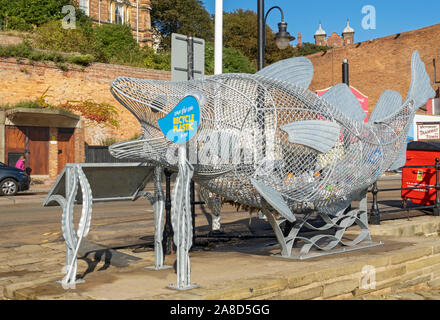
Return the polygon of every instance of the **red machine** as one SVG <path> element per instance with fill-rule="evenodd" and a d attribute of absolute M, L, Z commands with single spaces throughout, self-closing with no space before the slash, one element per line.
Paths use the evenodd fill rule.
<path fill-rule="evenodd" d="M 402 189 L 406 188 L 421 187 L 427 187 L 431 186 L 434 188 L 428 189 L 401 190 L 401 194 L 403 201 L 410 200 L 415 204 L 426 206 L 435 204 L 436 195 L 436 191 L 434 187 L 436 184 L 436 171 L 434 167 L 429 168 L 402 168 Z M 406 166 L 434 166 L 436 162 L 436 158 L 440 158 L 440 142 L 422 141 L 415 142 L 412 142 L 408 145 Z"/>

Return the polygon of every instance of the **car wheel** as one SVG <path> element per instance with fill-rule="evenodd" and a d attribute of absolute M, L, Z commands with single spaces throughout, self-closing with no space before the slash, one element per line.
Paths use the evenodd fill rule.
<path fill-rule="evenodd" d="M 13 196 L 17 194 L 18 190 L 18 186 L 17 182 L 13 179 L 4 179 L 0 184 L 0 194 L 6 196 Z"/>

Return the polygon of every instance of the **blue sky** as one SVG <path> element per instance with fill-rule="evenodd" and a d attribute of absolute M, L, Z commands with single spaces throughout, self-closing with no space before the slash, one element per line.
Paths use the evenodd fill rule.
<path fill-rule="evenodd" d="M 359 42 L 382 37 L 402 32 L 413 30 L 440 23 L 440 1 L 425 0 L 336 0 L 265 0 L 265 11 L 276 5 L 283 9 L 289 32 L 296 37 L 301 31 L 303 42 L 314 42 L 313 36 L 318 27 L 319 21 L 322 21 L 323 28 L 329 36 L 333 31 L 341 34 L 346 25 L 347 19 L 349 17 L 351 27 L 355 29 L 355 41 Z M 257 11 L 257 0 L 223 0 L 223 8 L 227 13 L 239 8 Z M 374 6 L 376 13 L 376 29 L 364 29 L 361 24 L 367 14 L 362 14 L 362 8 L 367 5 Z M 278 10 L 273 10 L 268 17 L 268 24 L 273 30 L 277 30 L 277 24 L 280 20 L 280 14 Z M 210 14 L 215 12 L 215 0 L 202 0 Z"/>

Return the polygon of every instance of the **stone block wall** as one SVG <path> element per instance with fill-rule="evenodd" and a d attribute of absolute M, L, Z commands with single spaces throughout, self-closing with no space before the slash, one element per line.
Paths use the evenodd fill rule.
<path fill-rule="evenodd" d="M 60 104 L 72 100 L 84 100 L 91 99 L 97 103 L 105 102 L 117 107 L 119 115 L 119 128 L 101 127 L 89 121 L 84 121 L 83 132 L 85 142 L 91 145 L 96 145 L 106 138 L 113 137 L 119 141 L 130 139 L 141 131 L 140 123 L 130 113 L 115 100 L 110 91 L 111 82 L 118 76 L 123 76 L 159 80 L 171 80 L 171 73 L 167 71 L 153 70 L 123 66 L 95 63 L 88 67 L 81 67 L 69 64 L 68 71 L 63 71 L 50 62 L 32 62 L 25 60 L 18 60 L 11 58 L 0 58 L 0 78 L 2 82 L 0 89 L 0 104 L 14 104 L 21 101 L 29 101 L 40 97 L 47 90 L 46 101 L 52 104 Z"/>

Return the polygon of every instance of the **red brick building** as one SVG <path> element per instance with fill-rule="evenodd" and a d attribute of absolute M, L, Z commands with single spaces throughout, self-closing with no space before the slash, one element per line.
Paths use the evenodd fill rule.
<path fill-rule="evenodd" d="M 331 87 L 342 82 L 342 63 L 344 59 L 348 59 L 350 67 L 350 85 L 358 89 L 369 98 L 369 108 L 371 112 L 383 91 L 387 89 L 398 91 L 405 98 L 408 92 L 411 78 L 411 57 L 414 50 L 418 50 L 422 60 L 425 64 L 427 72 L 431 79 L 431 83 L 434 90 L 440 92 L 440 24 L 424 28 L 357 43 L 351 42 L 354 38 L 354 30 L 346 29 L 345 36 L 345 45 L 323 52 L 316 53 L 308 56 L 313 64 L 315 74 L 311 86 L 311 90 L 316 91 Z M 320 28 L 317 40 L 322 41 L 325 31 Z M 348 40 L 352 43 L 348 45 Z"/>
<path fill-rule="evenodd" d="M 344 29 L 342 33 L 342 37 L 335 32 L 333 32 L 327 39 L 327 35 L 320 22 L 319 27 L 314 36 L 315 38 L 315 45 L 326 46 L 337 48 L 353 44 L 354 42 L 354 37 L 355 29 L 351 28 L 347 20 L 347 25 L 345 29 Z"/>
<path fill-rule="evenodd" d="M 146 45 L 151 47 L 153 42 L 150 14 L 151 7 L 149 0 L 75 0 L 81 10 L 82 10 L 94 21 L 99 24 L 106 23 L 129 24 L 131 28 L 134 37 L 142 47 Z"/>

